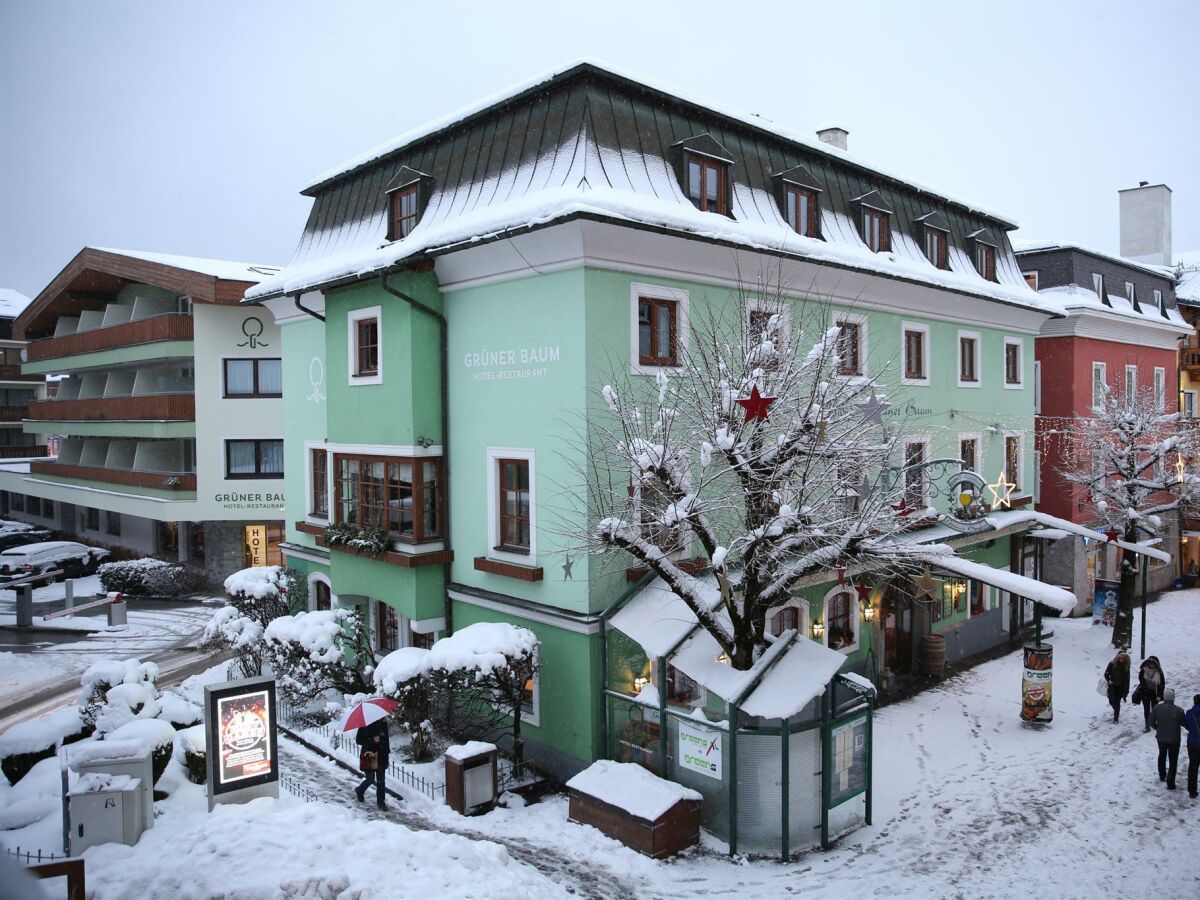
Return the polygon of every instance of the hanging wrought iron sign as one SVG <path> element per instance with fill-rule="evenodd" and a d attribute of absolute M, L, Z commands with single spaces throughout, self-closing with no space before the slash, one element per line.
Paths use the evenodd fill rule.
<path fill-rule="evenodd" d="M 979 533 L 993 530 L 994 526 L 985 518 L 992 507 L 984 501 L 983 496 L 987 485 L 984 479 L 974 471 L 962 469 L 961 460 L 945 458 L 915 464 L 899 470 L 901 484 L 910 485 L 914 476 L 920 479 L 922 492 L 930 506 L 940 499 L 950 511 L 939 516 L 939 522 L 961 533 Z M 907 498 L 902 498 L 901 503 L 907 508 Z"/>

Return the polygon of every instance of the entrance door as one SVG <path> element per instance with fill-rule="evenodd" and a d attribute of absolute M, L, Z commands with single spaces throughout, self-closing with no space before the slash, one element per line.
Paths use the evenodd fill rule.
<path fill-rule="evenodd" d="M 890 585 L 885 592 L 882 605 L 884 640 L 884 660 L 886 668 L 895 672 L 909 672 L 912 668 L 913 618 L 913 600 Z"/>

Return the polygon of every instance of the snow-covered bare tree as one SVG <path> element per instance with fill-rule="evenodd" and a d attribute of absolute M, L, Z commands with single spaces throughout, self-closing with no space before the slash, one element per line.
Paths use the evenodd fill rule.
<path fill-rule="evenodd" d="M 592 525 L 583 536 L 590 554 L 626 554 L 661 578 L 688 606 L 739 670 L 750 667 L 766 646 L 766 613 L 784 603 L 794 585 L 813 576 L 844 579 L 847 569 L 876 581 L 923 567 L 928 556 L 951 549 L 919 544 L 906 533 L 923 514 L 922 471 L 898 476 L 902 417 L 884 415 L 882 379 L 899 382 L 877 358 L 867 367 L 866 329 L 861 315 L 836 316 L 825 301 L 791 301 L 759 284 L 731 292 L 729 301 L 693 318 L 688 341 L 679 341 L 677 364 L 650 376 L 629 373 L 628 364 L 614 364 L 602 392 L 609 414 L 587 422 L 583 444 Z M 699 551 L 716 574 L 720 597 L 680 565 L 681 559 Z"/>
<path fill-rule="evenodd" d="M 1105 389 L 1102 400 L 1088 416 L 1076 418 L 1065 430 L 1067 464 L 1062 474 L 1066 480 L 1080 486 L 1085 501 L 1110 539 L 1133 543 L 1160 535 L 1164 515 L 1200 499 L 1200 477 L 1188 471 L 1187 466 L 1200 449 L 1195 428 L 1175 413 L 1165 412 L 1163 399 L 1152 390 L 1137 391 L 1131 396 Z M 1112 640 L 1114 646 L 1129 646 L 1132 638 L 1133 609 L 1136 590 L 1136 573 L 1132 555 L 1126 552 L 1121 563 L 1119 602 Z"/>

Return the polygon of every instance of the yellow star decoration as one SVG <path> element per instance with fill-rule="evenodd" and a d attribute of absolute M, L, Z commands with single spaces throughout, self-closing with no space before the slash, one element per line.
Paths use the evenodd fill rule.
<path fill-rule="evenodd" d="M 1015 484 L 1008 481 L 1006 471 L 1002 470 L 996 482 L 992 484 L 988 484 L 987 487 L 992 496 L 992 507 L 1010 507 L 1011 503 L 1011 497 L 1016 488 Z"/>
<path fill-rule="evenodd" d="M 914 580 L 914 585 L 916 589 L 916 597 L 919 598 L 925 596 L 932 598 L 939 588 L 940 584 L 932 576 L 930 569 L 926 567 L 923 573 L 918 578 Z"/>

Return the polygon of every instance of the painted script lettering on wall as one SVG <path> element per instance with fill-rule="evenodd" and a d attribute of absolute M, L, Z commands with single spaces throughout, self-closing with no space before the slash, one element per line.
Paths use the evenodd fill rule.
<path fill-rule="evenodd" d="M 560 362 L 560 345 L 540 345 L 526 347 L 497 349 L 483 348 L 476 352 L 465 353 L 463 361 L 464 367 L 471 370 L 474 381 L 503 381 L 545 377 L 555 363 Z"/>

